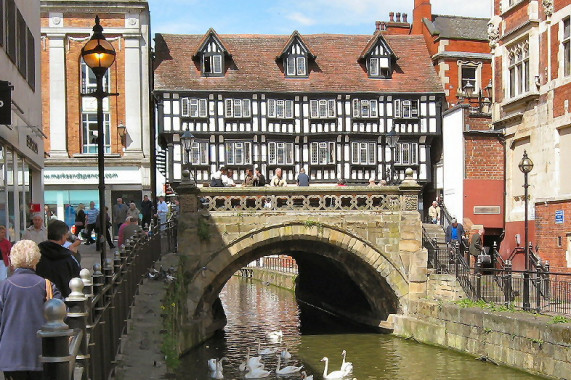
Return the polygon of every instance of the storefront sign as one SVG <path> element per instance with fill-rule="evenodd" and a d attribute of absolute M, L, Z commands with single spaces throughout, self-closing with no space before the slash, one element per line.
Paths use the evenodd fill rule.
<path fill-rule="evenodd" d="M 9 82 L 5 81 L 0 81 L 0 124 L 9 125 L 12 123 L 11 118 L 11 94 L 13 86 L 11 86 Z"/>
<path fill-rule="evenodd" d="M 26 138 L 26 144 L 29 149 L 33 152 L 37 154 L 38 154 L 38 145 L 31 136 L 27 135 Z"/>
<path fill-rule="evenodd" d="M 99 174 L 97 168 L 91 167 L 52 167 L 44 169 L 44 185 L 66 185 L 70 184 L 79 185 L 88 185 L 97 184 L 99 180 Z M 138 168 L 109 167 L 111 168 L 105 168 L 104 175 L 104 179 L 107 184 L 142 184 L 142 179 L 141 174 Z"/>
<path fill-rule="evenodd" d="M 556 210 L 555 213 L 555 224 L 563 224 L 564 222 L 564 210 Z"/>

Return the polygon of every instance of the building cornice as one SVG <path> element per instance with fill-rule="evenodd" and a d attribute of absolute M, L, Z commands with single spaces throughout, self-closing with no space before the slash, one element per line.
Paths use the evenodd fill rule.
<path fill-rule="evenodd" d="M 469 52 L 451 51 L 443 51 L 445 52 L 440 52 L 432 56 L 432 60 L 445 59 L 476 59 L 481 60 L 492 61 L 493 55 L 489 53 L 473 53 Z"/>
<path fill-rule="evenodd" d="M 539 26 L 540 20 L 527 20 L 523 23 L 510 30 L 504 32 L 503 36 L 499 40 L 504 44 L 512 40 L 520 37 L 515 35 L 526 32 L 531 28 Z"/>
<path fill-rule="evenodd" d="M 495 129 L 505 127 L 503 126 L 519 123 L 523 118 L 524 113 L 523 112 L 519 112 L 507 116 L 498 120 L 492 122 L 492 126 L 493 125 Z"/>

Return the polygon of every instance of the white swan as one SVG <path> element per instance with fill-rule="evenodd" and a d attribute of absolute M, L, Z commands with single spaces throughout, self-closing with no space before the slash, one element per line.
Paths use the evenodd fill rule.
<path fill-rule="evenodd" d="M 210 372 L 215 372 L 217 368 L 217 359 L 213 358 L 209 359 L 208 358 L 207 364 L 208 362 L 208 368 Z"/>
<path fill-rule="evenodd" d="M 258 340 L 258 355 L 268 355 L 276 353 L 277 349 L 278 348 L 266 348 L 262 350 L 261 347 L 261 343 L 259 337 Z"/>
<path fill-rule="evenodd" d="M 276 374 L 279 375 L 286 375 L 296 373 L 300 371 L 303 367 L 304 366 L 295 367 L 297 366 L 287 366 L 280 369 L 281 363 L 281 355 L 277 355 L 278 361 L 276 369 Z"/>
<path fill-rule="evenodd" d="M 313 375 L 309 375 L 309 377 L 306 372 L 307 371 L 301 371 L 301 375 L 303 380 L 313 380 Z"/>
<path fill-rule="evenodd" d="M 352 362 L 347 362 L 345 361 L 346 357 L 346 350 L 343 350 L 342 353 L 343 359 L 342 363 L 341 368 L 340 370 L 346 374 L 346 375 L 352 372 L 353 368 L 353 366 Z"/>
<path fill-rule="evenodd" d="M 328 374 L 327 375 L 328 367 L 328 358 L 326 357 L 322 357 L 324 358 L 320 361 L 325 361 L 325 366 L 323 374 L 323 378 L 326 379 L 341 379 L 345 376 L 344 372 L 340 371 L 334 371 Z"/>
<path fill-rule="evenodd" d="M 254 369 L 259 368 L 263 369 L 264 365 L 261 361 L 261 356 L 254 357 L 250 357 L 250 348 L 247 348 L 247 355 L 246 360 L 239 365 L 239 369 L 242 373 L 244 370 L 245 372 L 248 367 Z"/>
<path fill-rule="evenodd" d="M 283 337 L 283 333 L 280 329 L 279 331 L 276 331 L 268 332 L 266 335 L 269 341 L 273 343 L 281 343 L 282 337 Z"/>
<path fill-rule="evenodd" d="M 215 364 L 215 369 L 214 371 L 210 371 L 210 377 L 216 379 L 224 379 L 223 373 L 223 369 L 222 362 L 225 360 L 229 360 L 225 357 L 224 357 L 219 360 L 213 359 L 208 360 L 209 369 L 210 367 L 212 362 L 210 361 L 214 360 Z"/>
<path fill-rule="evenodd" d="M 282 358 L 287 360 L 291 358 L 291 353 L 288 351 L 287 346 L 280 352 L 281 359 Z"/>
<path fill-rule="evenodd" d="M 270 371 L 265 370 L 262 368 L 254 368 L 248 367 L 248 372 L 243 376 L 247 379 L 255 379 L 268 377 L 271 373 Z"/>

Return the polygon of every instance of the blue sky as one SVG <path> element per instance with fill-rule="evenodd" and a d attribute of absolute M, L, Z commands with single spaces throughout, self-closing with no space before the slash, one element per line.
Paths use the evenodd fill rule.
<path fill-rule="evenodd" d="M 376 21 L 389 21 L 389 11 L 407 13 L 411 22 L 414 0 L 389 1 L 385 0 L 220 0 L 148 0 L 151 14 L 152 33 L 203 34 L 212 26 L 219 34 L 291 34 L 295 29 L 304 34 L 326 33 L 349 34 L 371 34 L 374 30 Z M 491 14 L 491 0 L 431 0 L 433 14 L 443 14 L 489 18 Z"/>

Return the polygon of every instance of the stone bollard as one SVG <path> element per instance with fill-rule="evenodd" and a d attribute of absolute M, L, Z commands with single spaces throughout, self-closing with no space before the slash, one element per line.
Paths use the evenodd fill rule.
<path fill-rule="evenodd" d="M 69 353 L 69 344 L 70 338 L 73 334 L 73 330 L 69 329 L 68 325 L 63 322 L 66 315 L 66 306 L 64 302 L 58 299 L 51 299 L 44 304 L 44 315 L 46 322 L 37 333 L 42 341 L 42 354 L 39 358 L 43 364 L 43 379 L 56 380 L 66 380 L 70 378 L 71 363 L 72 359 Z"/>
<path fill-rule="evenodd" d="M 76 357 L 83 369 L 83 379 L 87 379 L 89 360 L 87 333 L 88 318 L 89 314 L 88 303 L 88 299 L 84 293 L 84 281 L 80 278 L 73 278 L 69 284 L 71 292 L 65 301 L 68 307 L 67 320 L 70 328 L 82 331 L 82 339 L 79 345 L 78 355 Z"/>

